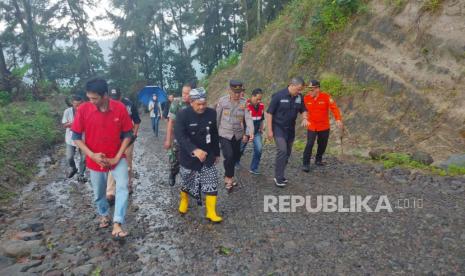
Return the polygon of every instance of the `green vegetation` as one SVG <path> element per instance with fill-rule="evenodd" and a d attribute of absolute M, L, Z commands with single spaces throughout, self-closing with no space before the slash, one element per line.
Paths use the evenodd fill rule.
<path fill-rule="evenodd" d="M 443 176 L 450 176 L 465 175 L 465 167 L 461 167 L 453 165 L 446 169 L 424 164 L 416 161 L 412 159 L 410 155 L 405 153 L 399 153 L 395 152 L 393 153 L 389 153 L 382 155 L 381 161 L 386 169 L 397 167 L 402 167 L 410 169 L 418 169 L 431 172 L 431 173 Z"/>
<path fill-rule="evenodd" d="M 231 68 L 238 64 L 240 60 L 241 56 L 241 54 L 236 52 L 233 52 L 227 57 L 219 61 L 217 66 L 213 69 L 212 74 L 213 75 L 219 72 L 220 71 Z"/>
<path fill-rule="evenodd" d="M 329 92 L 332 96 L 337 97 L 341 96 L 352 95 L 358 92 L 364 91 L 368 88 L 356 83 L 351 83 L 343 82 L 342 78 L 335 74 L 331 74 L 327 73 L 322 75 L 320 79 L 321 89 L 324 91 Z"/>
<path fill-rule="evenodd" d="M 366 12 L 366 6 L 363 0 L 335 0 L 331 1 L 317 0 L 294 0 L 286 11 L 292 13 L 292 21 L 291 26 L 296 29 L 304 31 L 302 35 L 296 38 L 296 42 L 299 48 L 299 63 L 302 64 L 311 60 L 321 64 L 326 58 L 327 53 L 330 46 L 330 38 L 331 34 L 344 30 L 351 20 L 353 16 Z M 309 18 L 310 14 L 314 14 Z"/>
<path fill-rule="evenodd" d="M 437 12 L 441 6 L 443 1 L 444 0 L 424 0 L 423 2 L 422 9 L 423 11 L 430 12 Z"/>
<path fill-rule="evenodd" d="M 386 5 L 392 7 L 393 7 L 394 14 L 395 13 L 400 13 L 405 7 L 408 2 L 408 0 L 385 0 Z"/>
<path fill-rule="evenodd" d="M 35 166 L 32 166 L 31 154 L 35 153 L 57 141 L 60 133 L 57 129 L 56 124 L 56 120 L 51 113 L 51 108 L 49 104 L 44 102 L 16 102 L 1 107 L 0 112 L 0 173 L 15 176 L 21 179 L 31 177 L 33 174 Z M 0 199 L 7 199 L 15 194 L 1 189 L 0 194 Z"/>

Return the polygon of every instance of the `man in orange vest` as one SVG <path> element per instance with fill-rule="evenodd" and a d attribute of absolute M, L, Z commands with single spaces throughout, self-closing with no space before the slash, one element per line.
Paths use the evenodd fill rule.
<path fill-rule="evenodd" d="M 309 85 L 310 92 L 304 97 L 304 104 L 308 112 L 307 122 L 303 124 L 307 126 L 307 141 L 303 156 L 303 165 L 302 169 L 305 173 L 310 171 L 310 161 L 315 140 L 317 141 L 318 147 L 315 159 L 315 164 L 318 166 L 323 166 L 326 164 L 321 160 L 326 149 L 329 137 L 330 130 L 329 111 L 330 109 L 335 119 L 337 127 L 342 130 L 343 126 L 341 114 L 335 102 L 330 95 L 320 90 L 320 83 L 316 80 L 312 80 Z"/>

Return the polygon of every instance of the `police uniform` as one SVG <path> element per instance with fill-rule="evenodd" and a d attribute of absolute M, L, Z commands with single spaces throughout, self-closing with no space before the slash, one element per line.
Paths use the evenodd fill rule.
<path fill-rule="evenodd" d="M 219 135 L 221 147 L 224 159 L 225 177 L 231 178 L 234 177 L 234 167 L 236 163 L 240 158 L 240 147 L 242 138 L 245 134 L 249 135 L 254 133 L 254 128 L 252 119 L 250 114 L 247 110 L 247 104 L 245 99 L 241 98 L 238 102 L 230 100 L 230 95 L 227 95 L 219 99 L 216 109 Z M 231 88 L 237 87 L 235 91 L 240 91 L 242 88 L 242 82 L 232 81 L 230 83 Z"/>
<path fill-rule="evenodd" d="M 291 96 L 287 88 L 278 92 L 273 95 L 269 106 L 267 112 L 272 115 L 272 128 L 277 149 L 277 152 L 275 168 L 275 177 L 277 181 L 281 182 L 285 181 L 284 172 L 292 150 L 292 146 L 295 138 L 295 126 L 297 115 L 300 113 L 305 112 L 305 107 L 303 104 L 302 96 L 300 94 L 294 97 Z"/>

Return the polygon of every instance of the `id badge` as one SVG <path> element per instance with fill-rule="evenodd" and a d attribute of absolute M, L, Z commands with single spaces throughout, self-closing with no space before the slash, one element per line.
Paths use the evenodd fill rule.
<path fill-rule="evenodd" d="M 206 144 L 207 144 L 211 143 L 211 136 L 212 135 L 208 134 L 206 136 Z"/>

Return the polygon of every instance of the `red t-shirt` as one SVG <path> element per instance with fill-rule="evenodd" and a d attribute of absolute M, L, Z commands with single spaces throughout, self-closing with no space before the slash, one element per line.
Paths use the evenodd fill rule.
<path fill-rule="evenodd" d="M 79 134 L 85 134 L 85 143 L 90 150 L 95 153 L 104 153 L 107 158 L 113 158 L 117 154 L 122 142 L 121 137 L 122 133 L 131 131 L 133 127 L 132 121 L 123 103 L 110 99 L 109 100 L 109 109 L 105 112 L 101 112 L 94 104 L 87 102 L 79 106 L 71 128 L 72 131 Z M 109 170 L 102 167 L 87 156 L 86 159 L 86 164 L 89 169 L 103 172 Z"/>
<path fill-rule="evenodd" d="M 330 129 L 329 110 L 334 114 L 335 120 L 342 120 L 341 114 L 336 104 L 330 95 L 321 91 L 317 97 L 315 98 L 308 94 L 304 97 L 304 103 L 306 108 L 308 112 L 308 125 L 307 129 L 313 131 L 322 131 Z"/>

